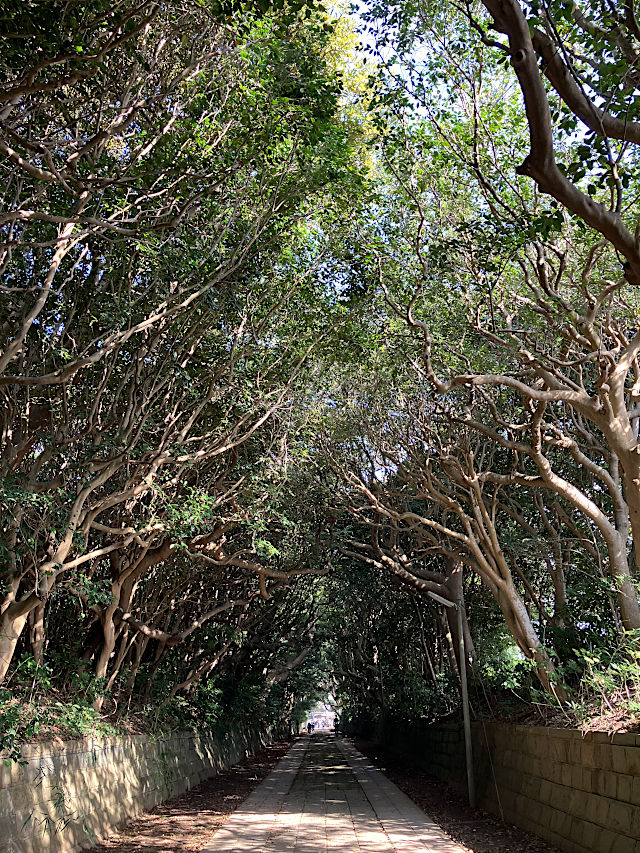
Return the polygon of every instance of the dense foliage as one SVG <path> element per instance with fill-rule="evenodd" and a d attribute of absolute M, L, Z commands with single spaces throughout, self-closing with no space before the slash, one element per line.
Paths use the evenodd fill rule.
<path fill-rule="evenodd" d="M 479 706 L 495 710 L 496 698 L 552 703 L 569 721 L 607 714 L 616 725 L 630 725 L 640 712 L 638 559 L 635 544 L 640 536 L 640 385 L 637 54 L 640 29 L 633 5 L 495 0 L 458 4 L 369 2 L 352 18 L 345 9 L 298 3 L 135 0 L 62 2 L 0 2 L 0 235 L 0 466 L 0 668 L 3 745 L 12 749 L 47 727 L 73 734 L 128 725 L 300 724 L 309 703 L 331 690 L 354 721 L 436 716 L 456 710 L 458 674 L 466 668 Z M 453 602 L 462 614 L 465 659 L 461 661 L 457 613 L 432 596 Z"/>

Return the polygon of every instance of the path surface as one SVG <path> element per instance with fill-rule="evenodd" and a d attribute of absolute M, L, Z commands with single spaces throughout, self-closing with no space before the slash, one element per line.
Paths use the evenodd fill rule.
<path fill-rule="evenodd" d="M 404 794 L 351 745 L 330 735 L 318 734 L 300 738 L 272 772 L 218 831 L 201 853 L 464 853 L 463 848 L 452 841 Z"/>

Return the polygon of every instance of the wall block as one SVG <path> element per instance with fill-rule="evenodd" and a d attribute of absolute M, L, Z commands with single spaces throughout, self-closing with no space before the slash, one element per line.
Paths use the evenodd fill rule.
<path fill-rule="evenodd" d="M 545 839 L 567 853 L 640 853 L 640 734 L 583 733 L 578 730 L 523 726 L 498 723 L 475 723 L 472 727 L 475 775 L 479 806 Z M 386 747 L 406 755 L 431 775 L 466 791 L 466 771 L 463 732 L 458 724 L 425 725 L 407 727 L 397 724 L 387 726 L 381 739 Z"/>
<path fill-rule="evenodd" d="M 143 735 L 33 744 L 23 746 L 21 763 L 10 762 L 0 752 L 0 853 L 71 853 L 89 847 L 135 815 L 185 791 L 237 762 L 271 739 L 266 733 L 232 731 L 220 738 L 185 733 L 157 739 Z"/>

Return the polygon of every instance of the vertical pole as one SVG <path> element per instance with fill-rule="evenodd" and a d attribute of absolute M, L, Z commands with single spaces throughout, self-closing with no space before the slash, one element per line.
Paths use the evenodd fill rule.
<path fill-rule="evenodd" d="M 476 804 L 474 775 L 470 720 L 468 691 L 466 667 L 466 657 L 464 637 L 462 602 L 459 601 L 456 608 L 458 620 L 460 674 L 461 680 L 465 747 L 468 790 L 469 804 L 474 809 Z"/>

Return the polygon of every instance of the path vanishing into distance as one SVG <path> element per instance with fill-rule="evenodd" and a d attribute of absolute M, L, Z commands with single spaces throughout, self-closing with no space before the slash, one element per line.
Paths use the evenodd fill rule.
<path fill-rule="evenodd" d="M 317 734 L 299 739 L 270 774 L 218 831 L 201 853 L 333 853 L 464 853 L 463 848 L 456 844 L 405 795 L 348 742 L 330 735 Z"/>

